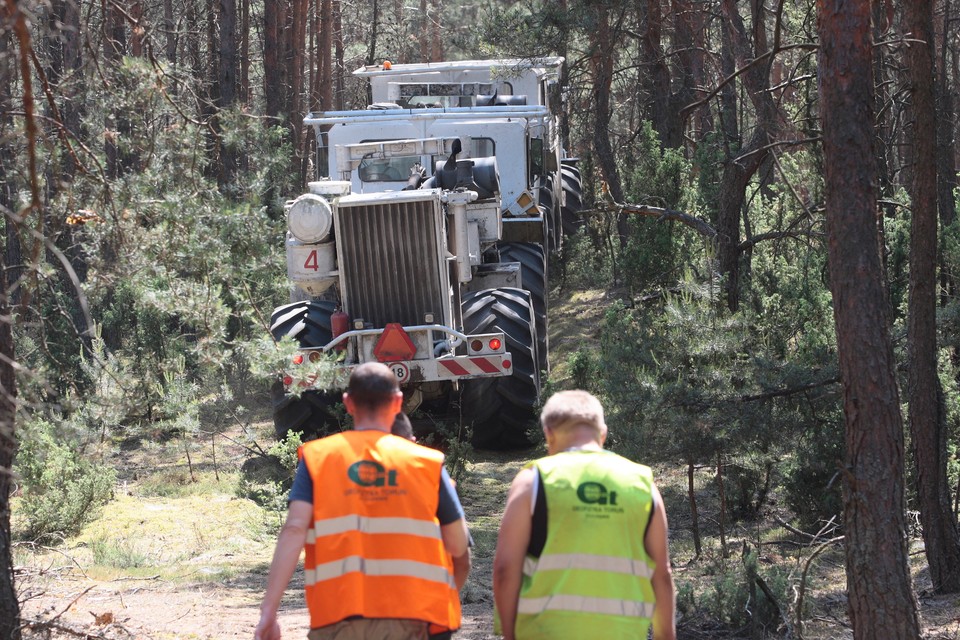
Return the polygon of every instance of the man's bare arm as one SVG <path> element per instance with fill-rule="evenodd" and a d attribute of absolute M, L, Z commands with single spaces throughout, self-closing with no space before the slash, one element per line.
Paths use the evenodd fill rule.
<path fill-rule="evenodd" d="M 453 522 L 441 526 L 441 534 L 446 551 L 452 556 L 454 568 L 454 577 L 458 590 L 462 588 L 466 581 L 471 565 L 469 546 L 469 535 L 465 519 L 461 518 Z"/>
<path fill-rule="evenodd" d="M 455 582 L 458 591 L 462 590 L 465 584 L 472 565 L 471 553 L 468 547 L 466 552 L 460 556 L 452 558 Z"/>
<path fill-rule="evenodd" d="M 255 632 L 255 640 L 271 640 L 280 638 L 280 630 L 276 617 L 283 595 L 296 568 L 313 516 L 313 505 L 305 501 L 293 500 L 289 505 L 287 518 L 279 534 L 268 577 L 267 587 L 261 608 L 261 617 Z"/>
<path fill-rule="evenodd" d="M 523 566 L 530 540 L 532 526 L 531 509 L 531 494 L 536 472 L 534 469 L 524 469 L 515 477 L 508 495 L 507 502 L 500 527 L 494 561 L 493 574 L 494 599 L 505 640 L 513 640 L 514 636 L 518 602 L 522 578 Z"/>
<path fill-rule="evenodd" d="M 653 640 L 676 640 L 675 623 L 675 592 L 669 555 L 667 519 L 663 499 L 655 486 L 653 492 L 655 507 L 644 541 L 647 553 L 656 564 L 652 580 L 652 584 L 656 600 L 653 621 Z"/>

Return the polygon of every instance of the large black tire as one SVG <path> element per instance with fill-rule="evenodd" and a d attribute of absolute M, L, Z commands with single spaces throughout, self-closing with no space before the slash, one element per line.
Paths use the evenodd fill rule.
<path fill-rule="evenodd" d="M 562 248 L 562 229 L 560 223 L 560 215 L 559 208 L 555 202 L 553 177 L 548 177 L 543 182 L 539 190 L 538 204 L 544 218 L 546 245 L 549 251 L 559 254 Z"/>
<path fill-rule="evenodd" d="M 482 449 L 516 449 L 530 446 L 527 430 L 535 426 L 540 383 L 539 373 L 536 367 L 537 351 L 534 335 L 534 311 L 529 292 L 514 287 L 473 292 L 464 297 L 463 306 L 464 329 L 466 333 L 504 332 L 507 350 L 511 355 L 513 373 L 509 376 L 468 380 L 463 383 L 461 394 L 461 418 L 473 426 L 473 446 Z"/>
<path fill-rule="evenodd" d="M 276 380 L 271 388 L 275 432 L 279 439 L 285 438 L 290 431 L 301 432 L 304 441 L 341 430 L 339 416 L 343 413 L 336 408 L 342 395 L 335 392 L 305 391 L 297 397 L 286 393 L 282 381 Z M 301 347 L 320 347 L 327 344 L 332 338 L 330 318 L 337 307 L 334 302 L 310 300 L 292 303 L 277 308 L 271 316 L 271 333 L 278 340 L 287 335 L 297 341 Z"/>
<path fill-rule="evenodd" d="M 532 243 L 515 243 L 505 242 L 498 244 L 498 248 L 501 262 L 520 262 L 521 268 L 522 288 L 530 293 L 534 312 L 538 358 L 537 363 L 540 374 L 549 373 L 548 298 L 548 285 L 546 256 L 542 246 Z"/>
<path fill-rule="evenodd" d="M 582 181 L 579 169 L 571 164 L 561 164 L 562 187 L 564 192 L 564 203 L 560 210 L 561 225 L 563 235 L 567 237 L 574 235 L 584 223 L 579 214 L 582 208 Z"/>

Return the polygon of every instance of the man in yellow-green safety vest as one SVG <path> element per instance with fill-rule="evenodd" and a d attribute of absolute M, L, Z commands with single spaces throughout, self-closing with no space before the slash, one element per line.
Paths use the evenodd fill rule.
<path fill-rule="evenodd" d="M 668 548 L 666 511 L 649 468 L 602 449 L 607 433 L 601 403 L 586 391 L 563 391 L 552 396 L 542 410 L 541 421 L 549 455 L 532 463 L 518 473 L 511 486 L 499 534 L 494 563 L 494 592 L 497 631 L 507 640 L 603 638 L 607 640 L 634 638 L 645 640 L 652 625 L 654 640 L 675 640 L 675 595 Z"/>

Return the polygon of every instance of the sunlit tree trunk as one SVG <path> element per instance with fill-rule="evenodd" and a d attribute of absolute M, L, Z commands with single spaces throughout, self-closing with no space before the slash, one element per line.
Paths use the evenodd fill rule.
<path fill-rule="evenodd" d="M 424 62 L 429 61 L 430 51 L 429 24 L 428 0 L 420 0 L 419 5 L 419 14 L 420 18 L 419 23 L 419 37 L 421 61 Z"/>
<path fill-rule="evenodd" d="M 430 62 L 441 62 L 444 58 L 441 34 L 442 16 L 442 0 L 431 0 L 430 23 Z"/>
<path fill-rule="evenodd" d="M 905 535 L 903 430 L 892 345 L 888 327 L 888 303 L 883 281 L 877 229 L 876 161 L 873 153 L 874 95 L 870 0 L 852 0 L 843 4 L 817 0 L 820 43 L 820 85 L 829 261 L 846 424 L 846 456 L 843 470 L 844 513 L 848 607 L 855 640 L 873 640 L 877 638 L 913 640 L 920 637 L 917 607 L 912 593 Z"/>
<path fill-rule="evenodd" d="M 905 55 L 912 85 L 910 114 L 914 146 L 914 171 L 910 190 L 912 202 L 912 219 L 910 241 L 910 259 L 908 331 L 908 384 L 909 420 L 924 545 L 934 591 L 938 593 L 960 592 L 960 539 L 952 516 L 947 471 L 947 424 L 940 397 L 942 393 L 937 370 L 936 279 L 937 233 L 937 157 L 936 112 L 934 97 L 934 49 L 931 0 L 914 0 L 904 5 L 906 27 L 913 39 Z"/>
<path fill-rule="evenodd" d="M 342 8 L 340 0 L 332 0 L 333 26 L 334 32 L 335 64 L 334 68 L 335 82 L 335 103 L 334 108 L 338 110 L 344 110 L 345 106 L 345 63 L 344 59 L 345 49 L 343 34 L 342 17 Z"/>
<path fill-rule="evenodd" d="M 321 110 L 333 109 L 333 84 L 332 45 L 335 29 L 333 22 L 333 5 L 332 0 L 320 0 L 320 17 L 319 50 L 318 54 L 319 62 L 319 76 L 318 80 L 319 90 L 319 106 Z"/>

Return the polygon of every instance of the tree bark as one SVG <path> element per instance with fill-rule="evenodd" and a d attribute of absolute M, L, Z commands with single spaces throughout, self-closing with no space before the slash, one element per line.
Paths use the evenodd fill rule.
<path fill-rule="evenodd" d="M 318 82 L 319 88 L 319 109 L 324 110 L 333 109 L 333 76 L 332 53 L 332 41 L 335 30 L 333 24 L 333 5 L 332 0 L 321 0 L 320 17 L 319 50 L 318 56 L 319 60 Z"/>
<path fill-rule="evenodd" d="M 280 63 L 281 36 L 282 28 L 280 21 L 280 2 L 265 2 L 264 7 L 264 49 L 263 53 L 264 77 L 264 88 L 266 115 L 275 117 L 280 115 L 281 111 L 283 90 Z"/>
<path fill-rule="evenodd" d="M 952 224 L 956 218 L 956 204 L 953 195 L 958 186 L 955 150 L 954 129 L 956 118 L 954 107 L 953 92 L 958 88 L 950 86 L 948 55 L 951 31 L 955 29 L 952 14 L 953 0 L 945 0 L 942 20 L 937 22 L 939 48 L 938 53 L 939 62 L 935 74 L 937 79 L 936 90 L 937 114 L 937 176 L 939 216 L 941 225 L 945 228 Z M 941 302 L 943 306 L 955 294 L 955 282 L 949 266 L 942 258 L 943 248 L 940 248 L 940 272 Z M 960 354 L 954 353 L 954 361 L 960 361 Z"/>
<path fill-rule="evenodd" d="M 960 591 L 960 538 L 952 518 L 947 470 L 947 424 L 939 399 L 941 392 L 937 367 L 936 283 L 937 239 L 937 151 L 936 110 L 934 95 L 934 48 L 931 1 L 914 0 L 904 5 L 906 27 L 911 36 L 911 46 L 907 48 L 906 60 L 912 87 L 910 107 L 912 132 L 908 137 L 914 141 L 914 168 L 911 188 L 912 210 L 910 257 L 908 329 L 908 385 L 909 421 L 923 536 L 934 593 L 952 593 Z"/>
<path fill-rule="evenodd" d="M 126 51 L 126 38 L 123 15 L 115 5 L 111 4 L 106 9 L 104 24 L 103 54 L 108 68 L 117 66 Z M 117 142 L 117 137 L 127 132 L 128 128 L 127 121 L 123 114 L 116 113 L 112 110 L 106 114 L 105 133 L 105 153 L 107 164 L 107 172 L 110 177 L 115 179 L 123 173 L 127 165 L 126 161 L 121 156 Z"/>
<path fill-rule="evenodd" d="M 237 9 L 236 0 L 219 0 L 219 52 L 217 109 L 221 112 L 232 108 L 236 104 L 237 94 L 238 61 L 237 56 Z M 218 175 L 218 184 L 222 187 L 232 184 L 235 179 L 239 167 L 236 152 L 225 145 L 218 120 L 217 124 L 220 168 Z"/>
<path fill-rule="evenodd" d="M 877 230 L 876 161 L 873 153 L 874 97 L 870 0 L 855 0 L 839 3 L 817 0 L 820 45 L 820 85 L 829 262 L 846 423 L 846 454 L 843 478 L 848 609 L 855 639 L 917 639 L 920 635 L 917 607 L 911 588 L 905 532 L 903 434 L 892 345 L 888 327 L 888 306 L 883 280 Z"/>
<path fill-rule="evenodd" d="M 250 80 L 250 0 L 241 0 L 240 11 L 240 19 L 241 23 L 239 37 L 240 35 L 240 76 L 239 81 L 240 99 L 243 105 L 248 106 L 252 103 L 252 98 Z"/>
<path fill-rule="evenodd" d="M 430 62 L 440 62 L 444 59 L 441 35 L 442 15 L 442 0 L 431 0 L 430 39 Z"/>
<path fill-rule="evenodd" d="M 643 11 L 642 18 L 646 26 L 639 41 L 639 48 L 643 58 L 642 76 L 646 81 L 639 85 L 645 88 L 644 94 L 645 112 L 653 128 L 658 134 L 662 146 L 670 147 L 670 140 L 671 78 L 666 58 L 662 46 L 662 25 L 663 19 L 660 0 L 648 0 L 644 3 L 638 3 L 638 8 Z"/>
<path fill-rule="evenodd" d="M 613 80 L 615 39 L 610 21 L 610 8 L 601 3 L 594 7 L 597 30 L 591 34 L 591 51 L 590 66 L 592 74 L 592 103 L 594 107 L 593 128 L 593 148 L 600 171 L 610 197 L 617 203 L 624 203 L 624 193 L 610 136 L 610 124 L 612 117 L 611 90 Z M 618 215 L 617 230 L 620 245 L 625 247 L 628 232 L 626 215 Z"/>
<path fill-rule="evenodd" d="M 16 452 L 15 420 L 17 391 L 15 373 L 15 355 L 8 281 L 10 274 L 19 280 L 21 272 L 20 247 L 15 221 L 4 213 L 7 243 L 0 255 L 0 638 L 17 640 L 21 638 L 21 624 L 19 602 L 17 597 L 11 545 L 10 499 L 13 485 L 12 467 Z M 0 136 L 12 125 L 10 113 L 13 106 L 13 85 L 18 75 L 16 57 L 13 49 L 12 32 L 15 27 L 21 35 L 20 46 L 30 42 L 25 16 L 12 0 L 7 0 L 0 7 Z M 6 210 L 15 210 L 16 184 L 6 175 L 12 155 L 7 150 L 8 145 L 0 145 L 0 203 Z M 11 240 L 15 243 L 16 268 L 8 275 L 6 260 L 11 254 Z M 38 197 L 36 180 L 32 186 L 34 203 Z M 32 111 L 25 103 L 24 109 L 29 115 Z M 28 99 L 28 92 L 24 89 L 24 101 Z"/>
<path fill-rule="evenodd" d="M 13 487 L 12 468 L 16 452 L 15 422 L 17 389 L 14 371 L 15 356 L 11 322 L 11 310 L 8 303 L 5 265 L 0 265 L 0 330 L 0 638 L 17 640 L 21 637 L 20 626 L 20 613 L 14 576 L 11 544 L 10 499 Z"/>
<path fill-rule="evenodd" d="M 727 507 L 724 486 L 724 480 L 722 454 L 718 451 L 717 453 L 716 474 L 716 478 L 720 507 L 718 518 L 719 536 L 719 540 L 721 548 L 721 557 L 726 558 L 729 556 L 726 541 L 726 517 Z"/>
<path fill-rule="evenodd" d="M 688 487 L 688 496 L 690 504 L 691 522 L 691 528 L 695 550 L 695 557 L 698 558 L 702 555 L 702 544 L 699 525 L 699 517 L 698 508 L 695 491 L 695 465 L 693 460 L 689 460 L 687 465 Z"/>
<path fill-rule="evenodd" d="M 164 25 L 165 33 L 165 57 L 170 64 L 176 64 L 177 60 L 177 55 L 175 26 L 173 6 L 173 0 L 163 0 Z"/>
<path fill-rule="evenodd" d="M 345 106 L 345 63 L 344 59 L 345 51 L 342 22 L 342 6 L 340 0 L 332 0 L 335 58 L 335 101 L 334 108 L 337 110 L 344 110 Z"/>

